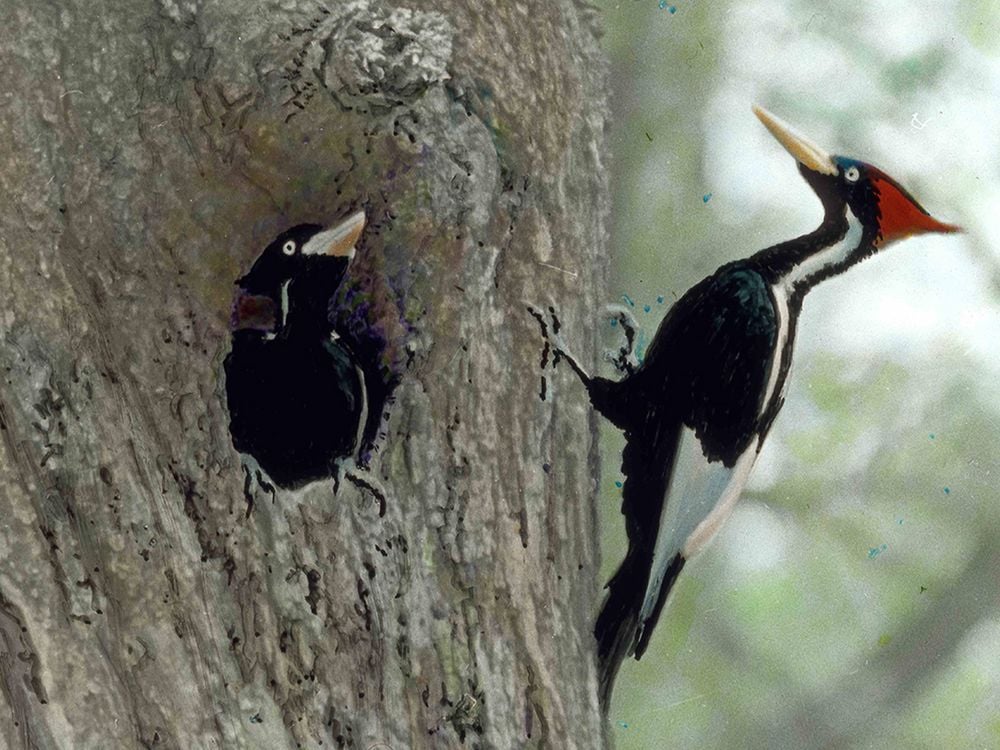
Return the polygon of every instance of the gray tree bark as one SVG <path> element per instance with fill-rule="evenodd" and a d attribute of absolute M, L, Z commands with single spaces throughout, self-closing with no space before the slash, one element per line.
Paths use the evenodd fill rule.
<path fill-rule="evenodd" d="M 3 0 L 0 243 L 0 479 L 0 738 L 11 748 L 592 747 L 601 744 L 591 628 L 599 597 L 595 499 L 596 437 L 583 394 L 562 369 L 541 400 L 540 331 L 525 306 L 557 303 L 567 327 L 588 332 L 605 283 L 606 208 L 604 71 L 592 11 L 576 2 L 386 1 L 319 4 L 297 0 L 75 0 L 40 4 Z M 402 378 L 371 468 L 388 493 L 383 501 L 355 486 L 318 483 L 298 492 L 244 492 L 239 457 L 230 444 L 222 377 L 234 280 L 279 231 L 296 223 L 333 221 L 363 207 L 370 218 L 351 279 L 367 300 L 368 322 L 384 333 Z M 593 362 L 593 338 L 578 353 Z"/>

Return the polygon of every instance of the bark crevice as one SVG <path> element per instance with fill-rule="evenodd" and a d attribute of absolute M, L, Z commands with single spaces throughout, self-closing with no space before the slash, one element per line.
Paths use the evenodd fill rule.
<path fill-rule="evenodd" d="M 575 3 L 357 2 L 336 5 L 101 1 L 97 7 L 72 0 L 55 9 L 16 9 L 0 31 L 0 56 L 14 97 L 0 105 L 0 189 L 13 199 L 0 207 L 0 285 L 7 303 L 0 317 L 0 540 L 6 561 L 0 582 L 0 714 L 0 743 L 13 747 L 391 747 L 593 747 L 600 734 L 590 627 L 597 596 L 596 437 L 581 394 L 539 401 L 538 331 L 525 306 L 556 298 L 568 318 L 587 319 L 603 295 L 607 184 L 601 158 L 605 119 L 603 66 L 590 16 Z M 228 435 L 222 372 L 234 280 L 278 232 L 297 223 L 334 220 L 361 208 L 370 220 L 339 308 L 356 336 L 375 331 L 384 341 L 384 376 L 394 389 L 369 468 L 386 496 L 349 482 L 320 482 L 290 493 L 247 478 Z"/>

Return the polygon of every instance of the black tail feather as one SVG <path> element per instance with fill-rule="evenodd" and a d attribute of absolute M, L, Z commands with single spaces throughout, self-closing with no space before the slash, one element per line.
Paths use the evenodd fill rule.
<path fill-rule="evenodd" d="M 672 559 L 667 567 L 654 609 L 641 627 L 635 649 L 635 658 L 639 660 L 645 652 L 654 629 L 657 623 L 668 596 L 685 562 L 685 558 L 681 554 L 677 554 Z"/>
<path fill-rule="evenodd" d="M 686 560 L 679 554 L 672 559 L 666 572 L 655 607 L 645 622 L 640 622 L 640 614 L 649 572 L 643 566 L 634 551 L 630 552 L 608 584 L 609 594 L 595 623 L 595 637 L 598 643 L 598 689 L 600 704 L 606 716 L 609 709 L 617 672 L 626 658 L 634 655 L 637 660 L 645 653 L 653 631 L 672 587 Z"/>
<path fill-rule="evenodd" d="M 630 553 L 608 584 L 609 593 L 595 624 L 595 635 L 598 645 L 598 692 L 602 711 L 607 714 L 616 676 L 622 662 L 633 653 L 638 633 L 638 618 L 643 589 L 636 586 L 643 585 L 644 577 L 634 555 Z"/>

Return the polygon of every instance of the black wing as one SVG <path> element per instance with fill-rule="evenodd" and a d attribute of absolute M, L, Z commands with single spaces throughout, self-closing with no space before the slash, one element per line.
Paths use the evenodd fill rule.
<path fill-rule="evenodd" d="M 673 539 L 664 548 L 672 550 L 655 573 L 659 582 L 653 611 L 640 623 L 640 612 L 647 593 L 660 524 L 683 430 L 693 430 L 704 459 L 719 468 L 732 468 L 754 438 L 776 344 L 778 323 L 769 291 L 760 274 L 741 264 L 731 264 L 692 288 L 670 311 L 659 328 L 640 370 L 604 393 L 614 422 L 625 429 L 626 442 L 622 467 L 625 476 L 622 511 L 625 516 L 629 547 L 625 560 L 608 585 L 610 592 L 596 623 L 602 700 L 606 706 L 620 662 L 628 655 L 642 656 L 670 589 L 685 561 Z M 714 498 L 705 498 L 707 509 L 714 505 Z"/>

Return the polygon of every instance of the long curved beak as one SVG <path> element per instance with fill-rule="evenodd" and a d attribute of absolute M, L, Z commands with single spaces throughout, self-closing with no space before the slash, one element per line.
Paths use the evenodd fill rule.
<path fill-rule="evenodd" d="M 302 254 L 309 256 L 323 255 L 327 256 L 353 258 L 355 251 L 355 246 L 366 224 L 366 219 L 364 211 L 359 211 L 340 223 L 331 228 L 318 233 L 308 240 L 302 248 Z"/>
<path fill-rule="evenodd" d="M 795 131 L 792 127 L 759 105 L 753 105 L 753 112 L 771 133 L 798 162 L 812 171 L 833 176 L 837 175 L 838 170 L 830 155 L 823 149 L 804 136 Z"/>

